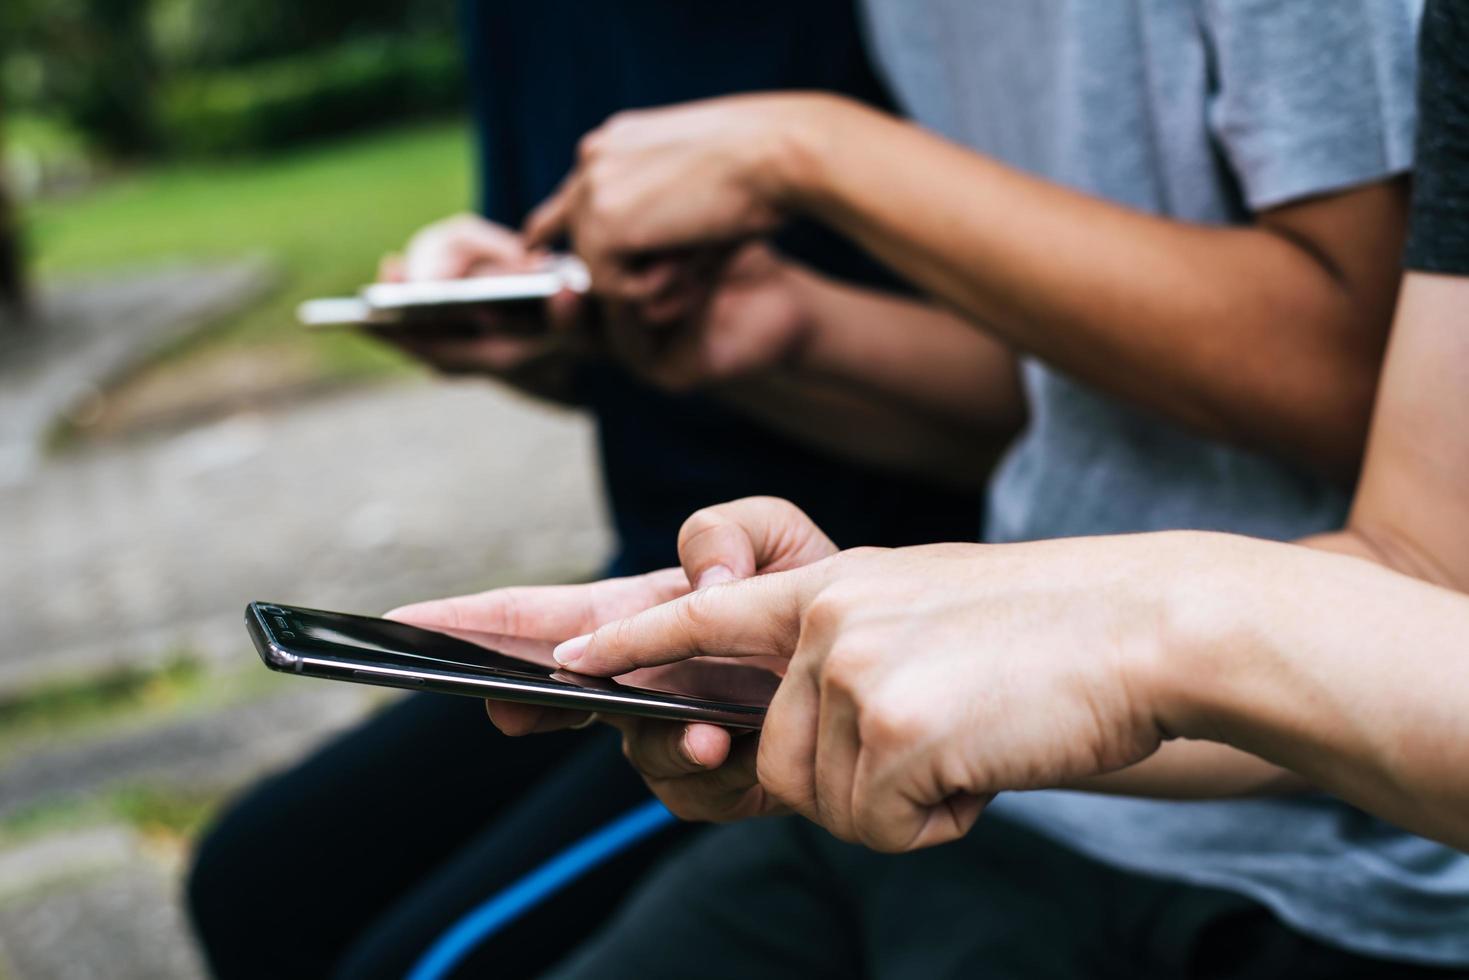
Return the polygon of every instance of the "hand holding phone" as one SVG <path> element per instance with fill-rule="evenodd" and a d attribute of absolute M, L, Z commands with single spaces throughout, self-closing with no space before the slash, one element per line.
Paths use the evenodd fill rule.
<path fill-rule="evenodd" d="M 742 729 L 757 729 L 780 678 L 760 668 L 724 662 L 693 660 L 635 671 L 616 679 L 583 676 L 562 669 L 551 656 L 552 641 L 443 628 L 431 630 L 396 621 L 254 601 L 246 610 L 246 627 L 264 663 L 273 670 L 351 682 L 455 694 L 557 708 L 675 721 L 696 721 Z"/>
<path fill-rule="evenodd" d="M 438 221 L 415 234 L 402 253 L 386 256 L 380 264 L 378 282 L 356 297 L 311 301 L 298 308 L 298 317 L 311 327 L 357 327 L 443 373 L 489 375 L 537 396 L 565 402 L 574 401 L 573 368 L 587 346 L 585 273 L 572 259 L 528 253 L 515 232 L 468 213 Z"/>
<path fill-rule="evenodd" d="M 357 296 L 306 301 L 298 308 L 298 317 L 307 327 L 360 326 L 397 327 L 426 335 L 454 325 L 529 334 L 545 332 L 544 302 L 561 293 L 583 294 L 590 286 L 588 269 L 575 256 L 526 251 L 515 233 L 475 215 L 459 215 L 425 227 L 411 239 L 405 253 L 386 256 L 380 264 L 378 282 L 363 287 Z M 536 327 L 527 328 L 523 320 L 535 321 Z"/>

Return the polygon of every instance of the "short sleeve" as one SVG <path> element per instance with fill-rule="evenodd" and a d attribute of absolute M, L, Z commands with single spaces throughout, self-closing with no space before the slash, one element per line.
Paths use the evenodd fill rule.
<path fill-rule="evenodd" d="M 1464 0 L 1430 0 L 1424 19 L 1420 45 L 1418 162 L 1415 172 L 1411 230 L 1404 263 L 1411 269 L 1469 276 L 1469 3 Z"/>
<path fill-rule="evenodd" d="M 1410 170 L 1413 160 L 1415 35 L 1422 0 L 1200 0 L 1198 9 L 1213 68 L 1209 118 L 1212 135 L 1238 177 L 1247 203 L 1257 211 L 1301 198 L 1377 181 Z"/>

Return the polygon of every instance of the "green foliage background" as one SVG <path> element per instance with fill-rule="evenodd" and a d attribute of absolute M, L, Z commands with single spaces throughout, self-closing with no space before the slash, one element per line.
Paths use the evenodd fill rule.
<path fill-rule="evenodd" d="M 42 279 L 89 274 L 146 263 L 266 254 L 277 264 L 285 280 L 274 293 L 174 353 L 175 359 L 249 347 L 308 360 L 322 378 L 347 378 L 403 369 L 403 360 L 384 346 L 347 331 L 314 333 L 300 329 L 292 312 L 299 302 L 314 297 L 349 294 L 374 277 L 380 256 L 401 246 L 418 227 L 471 205 L 470 143 L 464 124 L 455 122 L 392 129 L 315 145 L 249 162 L 185 162 L 155 167 L 112 181 L 87 194 L 33 202 L 27 214 L 35 270 Z"/>
<path fill-rule="evenodd" d="M 0 102 L 11 111 L 62 119 L 104 156 L 123 160 L 171 154 L 263 150 L 293 141 L 454 106 L 460 89 L 451 0 L 77 0 L 5 0 L 0 6 Z"/>

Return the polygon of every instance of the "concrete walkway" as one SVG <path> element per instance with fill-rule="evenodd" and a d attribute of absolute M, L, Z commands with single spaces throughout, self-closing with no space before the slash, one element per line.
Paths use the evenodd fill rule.
<path fill-rule="evenodd" d="M 578 414 L 551 410 L 483 382 L 437 383 L 424 380 L 341 392 L 171 435 L 80 452 L 51 461 L 0 494 L 0 700 L 62 677 L 89 676 L 116 665 L 155 663 L 180 652 L 206 656 L 221 685 L 259 667 L 241 623 L 244 604 L 256 598 L 372 613 L 414 599 L 518 582 L 562 581 L 594 573 L 611 547 L 596 479 L 591 426 Z M 198 977 L 201 969 L 180 904 L 182 853 L 160 860 L 124 826 L 57 830 L 0 847 L 0 975 L 9 980 L 104 977 L 108 980 Z M 102 797 L 119 787 L 226 794 L 299 757 L 382 702 L 381 689 L 281 677 L 263 692 L 210 709 L 129 721 L 126 726 L 25 743 L 0 762 L 0 817 Z"/>
<path fill-rule="evenodd" d="M 121 445 L 58 460 L 18 486 L 0 487 L 0 693 L 31 686 L 43 677 L 90 672 L 103 666 L 187 650 L 225 658 L 245 652 L 242 609 L 252 599 L 373 613 L 406 601 L 501 583 L 555 580 L 594 572 L 610 547 L 595 477 L 590 425 L 580 415 L 550 410 L 481 382 L 424 383 L 352 391 L 263 414 L 243 416 L 142 444 Z"/>
<path fill-rule="evenodd" d="M 106 382 L 136 366 L 167 345 L 198 330 L 202 325 L 241 307 L 270 288 L 277 279 L 275 268 L 262 258 L 210 264 L 186 263 L 76 281 L 43 290 L 36 307 L 42 311 L 29 336 L 0 337 L 6 343 L 0 347 L 0 486 L 17 485 L 34 475 L 44 463 L 43 440 L 49 427 L 63 411 L 81 402 Z"/>

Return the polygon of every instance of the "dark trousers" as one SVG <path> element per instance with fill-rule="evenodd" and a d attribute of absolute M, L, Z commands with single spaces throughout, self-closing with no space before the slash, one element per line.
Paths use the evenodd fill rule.
<path fill-rule="evenodd" d="M 552 974 L 556 980 L 657 980 L 696 977 L 700 980 L 803 980 L 976 978 L 980 980 L 1307 980 L 1465 976 L 1467 972 L 1434 970 L 1371 959 L 1321 944 L 1284 926 L 1263 906 L 1236 894 L 1138 876 L 1096 862 L 1002 819 L 986 817 L 962 842 L 900 856 L 882 855 L 840 842 L 798 818 L 779 818 L 715 828 L 682 846 L 647 880 L 601 933 Z"/>
<path fill-rule="evenodd" d="M 603 727 L 511 740 L 496 732 L 477 699 L 422 694 L 407 697 L 290 770 L 263 781 L 232 806 L 202 844 L 189 884 L 189 907 L 213 969 L 220 978 L 400 978 L 453 922 L 552 856 L 650 797 L 621 755 L 615 734 Z M 697 829 L 678 824 L 615 857 L 476 947 L 454 976 L 533 977 L 561 958 L 599 925 L 658 856 Z"/>
<path fill-rule="evenodd" d="M 843 844 L 797 818 L 780 818 L 714 828 L 675 826 L 622 853 L 475 946 L 452 976 L 532 977 L 551 969 L 558 980 L 806 978 L 1163 978 L 1223 980 L 1469 976 L 1469 971 L 1435 971 L 1365 958 L 1317 942 L 1281 925 L 1267 909 L 1239 895 L 1138 876 L 1098 863 L 998 818 L 985 818 L 963 842 L 907 855 L 888 857 Z M 454 921 L 561 850 L 649 799 L 605 729 L 508 739 L 496 733 L 476 700 L 416 694 L 399 702 L 295 768 L 265 781 L 236 804 L 206 839 L 189 884 L 190 905 L 216 974 L 224 978 L 401 978 Z"/>

